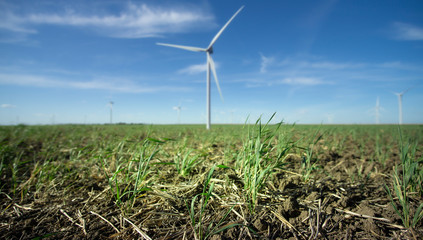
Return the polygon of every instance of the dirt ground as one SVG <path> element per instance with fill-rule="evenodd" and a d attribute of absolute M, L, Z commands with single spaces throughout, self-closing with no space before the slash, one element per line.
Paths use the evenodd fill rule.
<path fill-rule="evenodd" d="M 237 225 L 211 236 L 213 240 L 224 239 L 423 239 L 423 225 L 422 221 L 413 229 L 405 229 L 390 202 L 385 187 L 392 184 L 391 175 L 394 165 L 398 163 L 398 151 L 393 151 L 383 164 L 370 158 L 372 152 L 371 148 L 364 151 L 366 155 L 361 154 L 354 139 L 346 139 L 343 150 L 334 148 L 330 149 L 322 142 L 316 145 L 317 167 L 309 181 L 304 181 L 300 173 L 302 158 L 301 154 L 293 153 L 287 157 L 285 167 L 273 173 L 259 195 L 256 209 L 252 214 L 242 197 L 243 183 L 234 169 L 216 169 L 212 179 L 215 184 L 213 194 L 206 209 L 203 220 L 204 228 L 218 224 L 219 220 L 224 218 L 224 225 L 235 224 Z M 78 164 L 69 164 L 66 169 L 57 169 L 57 177 L 64 181 L 53 180 L 35 191 L 35 187 L 31 187 L 28 191 L 13 195 L 5 190 L 0 193 L 0 236 L 5 239 L 193 239 L 193 227 L 190 220 L 188 207 L 193 197 L 202 191 L 205 176 L 210 168 L 211 164 L 204 164 L 195 168 L 193 173 L 185 177 L 179 175 L 172 165 L 156 165 L 153 169 L 157 175 L 154 186 L 138 196 L 133 206 L 117 205 L 105 175 L 97 169 L 87 172 Z M 225 156 L 224 144 L 209 144 L 207 148 L 209 152 L 207 162 L 221 164 Z M 27 142 L 23 147 L 31 149 L 25 153 L 35 155 L 41 146 L 35 142 Z M 34 164 L 27 165 L 29 169 L 25 178 L 30 186 L 36 173 L 31 172 Z M 4 189 L 11 187 L 10 175 L 4 173 L 1 180 Z M 416 210 L 417 196 L 410 196 L 410 203 Z M 230 160 L 224 164 L 230 165 Z"/>

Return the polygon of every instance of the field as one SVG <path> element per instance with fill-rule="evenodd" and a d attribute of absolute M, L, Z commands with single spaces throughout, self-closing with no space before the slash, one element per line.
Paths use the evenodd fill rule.
<path fill-rule="evenodd" d="M 423 156 L 423 125 L 368 125 L 309 125 L 268 124 L 263 120 L 251 125 L 214 125 L 210 132 L 202 125 L 149 126 L 145 125 L 100 125 L 0 126 L 0 235 L 5 239 L 235 239 L 423 239 Z"/>

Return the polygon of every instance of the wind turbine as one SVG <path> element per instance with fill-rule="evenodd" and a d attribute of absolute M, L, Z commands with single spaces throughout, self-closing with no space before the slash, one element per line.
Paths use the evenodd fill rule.
<path fill-rule="evenodd" d="M 393 92 L 395 93 L 394 94 L 398 96 L 399 110 L 399 124 L 401 125 L 403 123 L 402 108 L 402 96 L 411 89 L 411 87 L 407 89 L 402 92 L 398 93 Z"/>
<path fill-rule="evenodd" d="M 220 30 L 214 37 L 207 48 L 202 48 L 187 46 L 178 45 L 161 43 L 157 43 L 157 45 L 160 45 L 170 47 L 178 48 L 190 51 L 199 52 L 206 52 L 207 56 L 207 98 L 206 105 L 207 119 L 207 123 L 206 128 L 210 130 L 210 122 L 211 118 L 210 109 L 210 72 L 212 72 L 222 101 L 223 101 L 223 97 L 220 88 L 215 68 L 215 64 L 211 56 L 212 53 L 213 55 L 213 46 L 214 44 L 220 36 L 225 29 L 236 16 L 244 7 L 243 5 L 229 20 Z"/>
<path fill-rule="evenodd" d="M 375 109 L 375 112 L 376 124 L 380 124 L 380 104 L 379 97 L 377 97 Z"/>
<path fill-rule="evenodd" d="M 110 110 L 110 124 L 112 124 L 112 111 L 114 102 L 112 101 L 109 102 Z"/>
<path fill-rule="evenodd" d="M 181 108 L 180 104 L 177 106 L 173 107 L 173 109 L 177 111 L 178 119 L 178 124 L 180 124 L 180 112 L 182 108 Z"/>
<path fill-rule="evenodd" d="M 230 110 L 231 117 L 230 120 L 231 118 L 230 123 L 233 124 L 234 124 L 234 114 L 235 110 L 231 109 L 233 110 Z"/>

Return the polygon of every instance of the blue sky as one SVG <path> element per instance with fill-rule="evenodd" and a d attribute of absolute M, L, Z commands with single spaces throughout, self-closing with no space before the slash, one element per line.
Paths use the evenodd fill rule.
<path fill-rule="evenodd" d="M 360 0 L 354 1 L 275 1 L 225 1 L 221 0 L 207 1 L 110 1 L 11 1 L 0 0 L 0 124 L 105 123 L 110 121 L 109 101 L 113 101 L 113 122 L 170 124 L 179 122 L 176 106 L 181 106 L 180 123 L 206 123 L 206 54 L 155 45 L 160 42 L 206 48 L 218 31 L 241 6 L 246 5 L 215 43 L 213 58 L 217 66 L 217 74 L 225 102 L 220 99 L 216 86 L 212 81 L 212 123 L 244 123 L 247 118 L 254 120 L 261 115 L 266 118 L 276 111 L 276 121 L 305 124 L 316 123 L 366 124 L 376 122 L 376 98 L 380 99 L 380 123 L 398 123 L 398 97 L 392 93 L 411 89 L 403 95 L 403 123 L 423 123 L 423 1 Z"/>

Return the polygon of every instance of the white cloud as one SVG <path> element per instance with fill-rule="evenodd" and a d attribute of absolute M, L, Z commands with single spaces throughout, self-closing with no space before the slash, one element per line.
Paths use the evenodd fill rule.
<path fill-rule="evenodd" d="M 0 107 L 3 108 L 14 108 L 17 106 L 10 104 L 1 104 Z"/>
<path fill-rule="evenodd" d="M 271 64 L 273 63 L 274 59 L 273 57 L 267 57 L 260 53 L 261 57 L 261 63 L 260 72 L 262 73 L 266 73 L 267 71 L 267 67 Z"/>
<path fill-rule="evenodd" d="M 415 26 L 410 24 L 400 22 L 396 22 L 392 24 L 393 30 L 394 38 L 400 40 L 423 40 L 423 28 Z"/>
<path fill-rule="evenodd" d="M 187 74 L 192 75 L 206 72 L 207 70 L 207 63 L 203 64 L 197 64 L 191 65 L 185 68 L 178 71 L 179 74 Z M 216 70 L 218 69 L 220 64 L 217 62 L 215 62 L 215 66 Z"/>
<path fill-rule="evenodd" d="M 189 74 L 191 75 L 200 73 L 205 72 L 206 72 L 207 68 L 207 63 L 203 64 L 199 64 L 191 65 L 185 68 L 178 71 L 178 73 L 183 74 Z M 216 67 L 217 69 L 217 66 Z"/>
<path fill-rule="evenodd" d="M 74 10 L 69 10 L 61 14 L 44 13 L 30 14 L 20 16 L 3 10 L 0 19 L 0 28 L 15 32 L 31 34 L 37 33 L 36 25 L 56 25 L 82 27 L 92 28 L 110 37 L 125 38 L 137 38 L 156 37 L 165 33 L 176 32 L 183 32 L 192 28 L 210 26 L 214 18 L 210 15 L 199 9 L 191 6 L 186 8 L 175 8 L 169 9 L 158 7 L 153 7 L 146 4 L 138 4 L 128 3 L 124 10 L 117 14 L 83 14 L 79 13 Z"/>
<path fill-rule="evenodd" d="M 325 84 L 326 83 L 320 80 L 320 79 L 308 77 L 296 77 L 292 78 L 286 78 L 280 81 L 281 84 L 295 85 L 299 85 L 308 86 Z"/>
<path fill-rule="evenodd" d="M 327 85 L 356 84 L 358 82 L 367 84 L 371 83 L 392 81 L 393 82 L 404 80 L 404 77 L 397 76 L 399 72 L 407 74 L 410 72 L 414 72 L 418 74 L 423 73 L 423 69 L 421 65 L 398 61 L 384 62 L 338 62 L 327 60 L 322 57 L 316 56 L 303 56 L 289 56 L 283 59 L 274 58 L 271 68 L 265 68 L 267 71 L 259 70 L 253 73 L 249 73 L 243 78 L 238 78 L 235 82 L 243 82 L 247 88 L 255 88 L 276 86 L 281 85 L 285 85 L 295 87 L 309 87 Z"/>
<path fill-rule="evenodd" d="M 306 108 L 303 107 L 303 108 L 296 109 L 294 112 L 295 115 L 306 115 L 310 113 L 310 109 Z"/>
<path fill-rule="evenodd" d="M 129 80 L 121 79 L 98 79 L 86 81 L 70 81 L 62 79 L 58 79 L 51 77 L 27 75 L 13 74 L 0 74 L 0 85 L 7 85 L 28 86 L 50 88 L 69 88 L 87 90 L 106 90 L 118 92 L 137 93 L 167 92 L 189 91 L 189 88 L 170 86 L 142 86 L 135 83 Z"/>
<path fill-rule="evenodd" d="M 350 63 L 337 63 L 325 61 L 321 61 L 323 62 L 315 62 L 309 63 L 310 67 L 312 68 L 323 69 L 334 70 L 347 69 L 364 67 L 364 64 L 360 63 L 354 63 L 356 64 Z"/>
<path fill-rule="evenodd" d="M 282 85 L 303 86 L 315 86 L 317 85 L 330 84 L 317 78 L 307 77 L 288 77 L 281 80 L 274 80 L 252 79 L 245 79 L 242 81 L 246 82 L 246 87 L 250 88 L 263 87 L 267 86 L 268 87 L 278 85 Z"/>
<path fill-rule="evenodd" d="M 33 29 L 28 28 L 25 26 L 21 25 L 22 21 L 23 20 L 19 17 L 15 15 L 10 12 L 0 11 L 0 14 L 3 15 L 0 19 L 1 19 L 0 24 L 0 29 L 4 29 L 10 31 L 19 33 L 32 34 L 37 33 L 37 31 Z"/>
<path fill-rule="evenodd" d="M 299 60 L 295 60 L 288 58 L 286 58 L 277 65 L 293 68 L 310 69 L 317 69 L 334 70 L 353 69 L 366 67 L 369 64 L 363 63 L 355 63 L 345 62 L 341 63 L 337 62 L 325 61 L 316 60 L 314 61 L 301 59 Z"/>
<path fill-rule="evenodd" d="M 422 66 L 417 65 L 408 63 L 404 63 L 400 61 L 395 61 L 391 62 L 386 62 L 374 65 L 377 67 L 390 69 L 409 70 L 414 71 L 418 71 L 422 72 L 423 70 Z"/>

